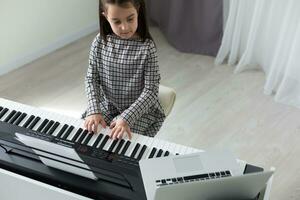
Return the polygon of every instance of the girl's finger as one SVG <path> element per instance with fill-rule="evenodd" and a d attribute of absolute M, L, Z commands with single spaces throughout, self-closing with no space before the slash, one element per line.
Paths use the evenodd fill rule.
<path fill-rule="evenodd" d="M 110 126 L 111 130 L 112 129 L 115 127 L 116 123 L 117 122 L 113 121 Z"/>
<path fill-rule="evenodd" d="M 126 128 L 126 131 L 128 135 L 129 139 L 130 141 L 132 137 L 132 134 L 130 128 Z"/>
<path fill-rule="evenodd" d="M 122 132 L 117 135 L 117 139 L 122 139 L 123 137 L 123 132 Z"/>

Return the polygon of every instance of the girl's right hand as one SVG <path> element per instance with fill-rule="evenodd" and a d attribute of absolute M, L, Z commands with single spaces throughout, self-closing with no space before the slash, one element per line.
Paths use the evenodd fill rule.
<path fill-rule="evenodd" d="M 90 132 L 98 133 L 97 132 L 97 128 L 100 123 L 104 129 L 105 127 L 106 129 L 106 123 L 104 119 L 101 114 L 92 114 L 94 115 L 90 115 L 85 119 L 84 128 L 86 129 Z"/>

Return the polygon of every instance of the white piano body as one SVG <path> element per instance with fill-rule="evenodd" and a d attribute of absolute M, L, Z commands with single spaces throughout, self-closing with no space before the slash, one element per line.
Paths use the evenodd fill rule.
<path fill-rule="evenodd" d="M 69 191 L 23 176 L 0 168 L 0 200 L 22 200 L 26 199 L 35 200 L 39 199 L 48 200 L 89 200 L 91 199 Z M 66 139 L 71 140 L 76 136 L 79 128 L 82 128 L 83 120 L 70 117 L 60 114 L 52 112 L 0 98 L 0 121 L 5 121 L 13 123 L 13 122 L 7 119 L 10 114 L 12 115 L 10 119 L 19 112 L 22 113 L 26 113 L 26 115 L 23 119 L 19 121 L 17 125 L 22 127 L 30 117 L 32 115 L 41 119 L 32 127 L 32 130 L 38 130 L 46 118 L 49 121 L 60 122 L 59 126 L 53 131 L 52 135 L 57 137 L 64 124 L 74 127 L 72 131 L 65 136 Z M 130 157 L 135 152 L 134 158 L 140 157 L 140 159 L 148 159 L 150 155 L 153 157 L 166 155 L 187 154 L 197 152 L 201 152 L 202 150 L 197 149 L 169 142 L 154 138 L 152 138 L 137 134 L 133 134 L 133 137 L 129 146 L 124 155 Z M 95 134 L 89 139 L 87 135 L 79 142 L 84 143 L 90 146 L 93 146 L 100 134 L 107 135 L 110 129 L 102 129 L 96 134 Z M 272 177 L 268 183 L 265 190 L 261 192 L 260 200 L 265 200 L 269 199 L 269 197 L 272 181 Z M 118 144 L 117 144 L 112 148 L 113 140 L 108 139 L 103 146 L 102 149 L 107 150 L 111 149 L 116 152 Z M 239 160 L 242 169 L 246 167 L 246 162 Z M 99 147 L 104 140 L 103 136 L 102 139 L 98 141 L 97 147 Z M 146 150 L 142 152 L 142 145 L 148 146 Z M 119 154 L 125 146 L 125 142 L 124 142 L 123 146 L 118 150 Z M 141 144 L 137 151 L 135 151 L 136 145 L 137 143 Z M 21 114 L 18 114 L 18 117 L 15 117 L 14 122 L 15 122 L 20 118 Z M 1 115 L 5 108 L 7 108 L 6 114 Z M 76 141 L 79 141 L 80 136 L 77 135 Z M 14 111 L 15 115 L 10 113 Z M 153 153 L 153 149 L 157 150 Z M 126 138 L 123 140 L 128 141 Z M 4 151 L 1 148 L 0 151 Z M 66 130 L 62 136 L 65 134 Z"/>

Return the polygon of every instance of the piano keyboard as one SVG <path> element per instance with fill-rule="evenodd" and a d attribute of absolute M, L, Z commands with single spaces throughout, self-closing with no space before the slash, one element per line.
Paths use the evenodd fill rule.
<path fill-rule="evenodd" d="M 39 132 L 44 134 L 51 135 L 62 140 L 71 141 L 75 143 L 86 145 L 102 150 L 104 150 L 132 158 L 138 160 L 164 156 L 180 154 L 181 155 L 190 153 L 199 152 L 200 150 L 177 144 L 162 140 L 133 133 L 132 135 L 132 139 L 124 138 L 120 140 L 111 140 L 108 135 L 111 129 L 107 128 L 99 129 L 98 133 L 92 134 L 82 128 L 84 120 L 74 118 L 26 105 L 0 98 L 0 121 L 10 124 L 13 124 L 21 127 Z"/>

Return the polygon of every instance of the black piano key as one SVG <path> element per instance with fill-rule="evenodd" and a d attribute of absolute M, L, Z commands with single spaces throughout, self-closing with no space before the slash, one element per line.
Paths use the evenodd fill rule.
<path fill-rule="evenodd" d="M 149 158 L 153 158 L 155 153 L 157 149 L 154 147 L 151 152 L 149 156 Z"/>
<path fill-rule="evenodd" d="M 0 112 L 3 108 L 2 105 L 1 107 L 0 105 Z"/>
<path fill-rule="evenodd" d="M 66 132 L 62 137 L 62 139 L 65 139 L 66 140 L 75 127 L 71 125 Z"/>
<path fill-rule="evenodd" d="M 34 127 L 38 122 L 41 118 L 40 117 L 36 117 L 29 126 L 28 128 L 32 130 Z"/>
<path fill-rule="evenodd" d="M 53 119 L 52 121 L 51 119 L 41 132 L 43 133 L 47 133 L 47 132 L 54 123 Z"/>
<path fill-rule="evenodd" d="M 168 156 L 170 154 L 169 151 L 167 151 L 164 153 L 164 157 Z"/>
<path fill-rule="evenodd" d="M 26 113 L 22 113 L 14 123 L 14 125 L 19 125 L 27 115 Z"/>
<path fill-rule="evenodd" d="M 96 148 L 101 140 L 103 136 L 103 134 L 99 134 L 99 135 L 93 144 L 93 147 Z"/>
<path fill-rule="evenodd" d="M 161 157 L 163 152 L 162 148 L 161 150 L 160 148 L 159 150 L 156 157 Z"/>
<path fill-rule="evenodd" d="M 124 139 L 121 139 L 118 145 L 117 146 L 116 151 L 115 149 L 115 153 L 117 153 L 118 155 L 118 153 L 123 146 L 123 145 L 125 141 Z"/>
<path fill-rule="evenodd" d="M 110 138 L 108 137 L 110 136 L 106 135 L 101 143 L 99 147 L 99 149 L 103 149 L 103 148 L 108 140 Z"/>
<path fill-rule="evenodd" d="M 114 148 L 119 140 L 113 140 L 113 141 L 108 150 L 110 152 L 112 152 Z"/>
<path fill-rule="evenodd" d="M 4 108 L 0 113 L 0 119 L 6 114 L 9 109 L 8 108 Z"/>
<path fill-rule="evenodd" d="M 63 126 L 55 137 L 60 138 L 68 127 L 67 123 L 66 125 L 65 123 Z"/>
<path fill-rule="evenodd" d="M 51 135 L 52 135 L 60 124 L 59 122 L 55 122 L 53 126 L 49 129 L 50 130 L 45 133 Z"/>
<path fill-rule="evenodd" d="M 12 110 L 5 119 L 4 122 L 8 122 L 13 116 L 16 112 L 15 110 Z"/>
<path fill-rule="evenodd" d="M 41 132 L 42 130 L 46 125 L 49 121 L 48 119 L 44 119 L 42 123 L 40 125 L 37 130 L 37 132 Z"/>
<path fill-rule="evenodd" d="M 13 124 L 16 120 L 21 114 L 21 112 L 19 111 L 16 113 L 15 114 L 8 122 L 8 123 Z"/>
<path fill-rule="evenodd" d="M 137 152 L 140 146 L 140 145 L 138 142 L 135 147 L 134 148 L 134 149 L 131 154 L 130 157 L 133 158 L 135 157 L 135 155 Z"/>
<path fill-rule="evenodd" d="M 80 137 L 79 138 L 77 142 L 78 143 L 82 144 L 82 143 L 84 139 L 87 135 L 88 134 L 88 130 L 84 130 Z"/>
<path fill-rule="evenodd" d="M 32 115 L 31 115 L 23 125 L 24 128 L 27 128 L 32 121 L 35 117 Z"/>
<path fill-rule="evenodd" d="M 143 145 L 141 150 L 138 156 L 137 155 L 137 160 L 141 160 L 142 157 L 144 153 L 147 148 L 147 146 L 145 145 Z"/>
<path fill-rule="evenodd" d="M 84 130 L 81 128 L 79 128 L 71 140 L 73 142 L 75 142 L 82 132 Z"/>
<path fill-rule="evenodd" d="M 94 134 L 94 132 L 90 132 L 92 133 L 89 133 L 86 139 L 84 140 L 83 144 L 86 145 L 87 145 L 93 136 Z"/>
<path fill-rule="evenodd" d="M 125 145 L 121 152 L 121 155 L 125 155 L 126 152 L 131 143 L 132 142 L 128 141 L 125 143 Z"/>

